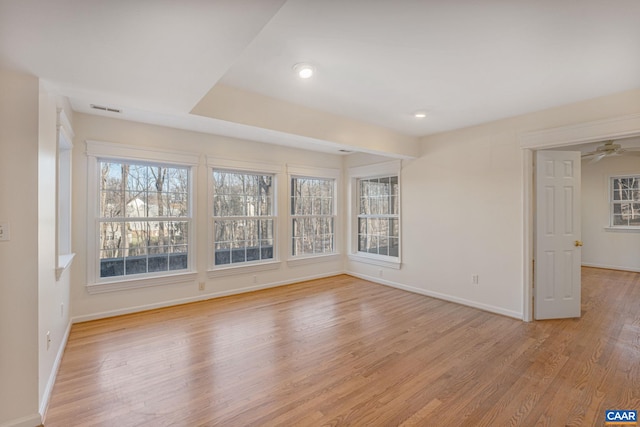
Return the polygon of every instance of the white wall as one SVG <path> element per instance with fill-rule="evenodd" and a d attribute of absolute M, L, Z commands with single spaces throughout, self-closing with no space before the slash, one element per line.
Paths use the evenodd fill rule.
<path fill-rule="evenodd" d="M 21 426 L 35 426 L 41 421 L 38 412 L 39 397 L 38 390 L 38 225 L 38 109 L 39 86 L 37 78 L 0 70 L 0 144 L 0 221 L 10 222 L 12 240 L 0 242 L 0 339 L 0 425 Z"/>
<path fill-rule="evenodd" d="M 519 135 L 527 132 L 640 113 L 640 89 L 611 96 L 423 138 L 423 155 L 417 159 L 403 162 L 402 179 L 402 267 L 399 271 L 347 260 L 347 271 L 364 278 L 519 318 L 523 317 L 525 264 L 524 253 L 525 244 L 524 179 L 524 154 L 519 144 Z M 362 163 L 360 156 L 350 156 L 345 163 L 347 167 Z M 478 285 L 472 285 L 472 275 L 479 275 Z"/>
<path fill-rule="evenodd" d="M 288 184 L 285 173 L 277 183 L 279 217 L 277 223 L 277 232 L 280 239 L 282 264 L 278 269 L 256 273 L 243 273 L 208 279 L 206 272 L 208 264 L 207 256 L 208 216 L 207 182 L 208 170 L 203 157 L 197 172 L 197 216 L 196 229 L 192 236 L 196 237 L 198 279 L 188 284 L 178 284 L 98 294 L 89 294 L 86 289 L 87 279 L 87 219 L 87 171 L 86 140 L 93 140 L 185 151 L 217 158 L 260 162 L 278 165 L 284 173 L 287 164 L 302 166 L 342 169 L 342 158 L 337 155 L 325 154 L 210 135 L 77 113 L 74 118 L 73 217 L 73 250 L 77 253 L 72 270 L 72 315 L 76 321 L 108 316 L 151 307 L 161 306 L 211 297 L 340 273 L 345 270 L 342 258 L 320 263 L 291 266 L 286 263 L 286 252 L 289 248 L 287 236 L 288 225 L 287 214 L 288 203 L 286 197 Z M 201 280 L 207 283 L 205 292 L 198 291 L 198 284 Z"/>
<path fill-rule="evenodd" d="M 348 261 L 347 270 L 356 275 L 416 292 L 466 304 L 515 317 L 521 317 L 522 289 L 521 272 L 522 240 L 521 179 L 520 150 L 514 142 L 515 134 L 501 133 L 489 137 L 467 138 L 454 136 L 426 143 L 424 155 L 417 159 L 403 162 L 401 179 L 402 267 L 397 270 Z M 472 285 L 472 275 L 479 275 L 479 285 Z M 509 243 L 509 248 L 505 248 L 505 241 Z"/>
<path fill-rule="evenodd" d="M 582 265 L 636 271 L 640 271 L 640 230 L 635 232 L 606 230 L 609 223 L 609 177 L 617 175 L 640 174 L 640 158 L 636 157 L 626 156 L 605 158 L 596 163 L 589 165 L 583 164 L 582 171 L 582 239 L 584 243 L 582 250 Z"/>
<path fill-rule="evenodd" d="M 39 390 L 40 413 L 44 413 L 55 378 L 56 371 L 63 352 L 70 324 L 69 311 L 69 293 L 70 283 L 68 270 L 56 281 L 57 254 L 56 250 L 57 206 L 56 202 L 57 186 L 57 101 L 41 84 L 39 99 L 39 138 L 38 161 L 38 320 Z M 47 343 L 47 331 L 50 337 L 50 343 Z"/>

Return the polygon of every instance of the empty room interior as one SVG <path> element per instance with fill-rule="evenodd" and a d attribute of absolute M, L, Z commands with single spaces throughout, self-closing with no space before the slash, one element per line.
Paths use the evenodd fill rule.
<path fill-rule="evenodd" d="M 274 0 L 156 1 L 0 0 L 0 427 L 71 426 L 268 426 L 598 425 L 627 421 L 640 409 L 640 25 L 640 3 L 634 0 L 563 2 L 454 1 Z"/>

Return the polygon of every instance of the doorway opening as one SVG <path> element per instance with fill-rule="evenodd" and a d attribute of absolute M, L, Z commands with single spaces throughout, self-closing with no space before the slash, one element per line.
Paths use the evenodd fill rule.
<path fill-rule="evenodd" d="M 553 149 L 574 150 L 581 145 L 591 143 L 596 143 L 613 139 L 640 137 L 640 114 L 626 116 L 569 126 L 525 133 L 520 135 L 520 145 L 522 149 L 523 179 L 523 276 L 523 320 L 531 322 L 534 318 L 534 285 L 536 278 L 534 274 L 535 269 L 534 264 L 535 257 L 534 246 L 536 209 L 534 185 L 534 159 L 536 151 Z"/>

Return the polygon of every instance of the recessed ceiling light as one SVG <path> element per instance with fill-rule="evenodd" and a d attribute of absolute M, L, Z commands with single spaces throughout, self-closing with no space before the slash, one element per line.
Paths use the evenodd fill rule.
<path fill-rule="evenodd" d="M 299 78 L 303 79 L 307 79 L 313 76 L 315 69 L 313 66 L 307 63 L 298 63 L 293 66 L 293 68 Z"/>
<path fill-rule="evenodd" d="M 428 115 L 427 114 L 425 111 L 417 111 L 413 114 L 415 118 L 420 118 L 418 119 L 424 118 Z"/>

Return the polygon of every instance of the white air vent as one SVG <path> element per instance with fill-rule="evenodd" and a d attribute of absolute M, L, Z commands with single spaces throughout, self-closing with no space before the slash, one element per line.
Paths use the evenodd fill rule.
<path fill-rule="evenodd" d="M 91 108 L 108 112 L 121 113 L 121 110 L 119 109 L 103 106 L 94 104 L 90 104 L 90 106 Z"/>

